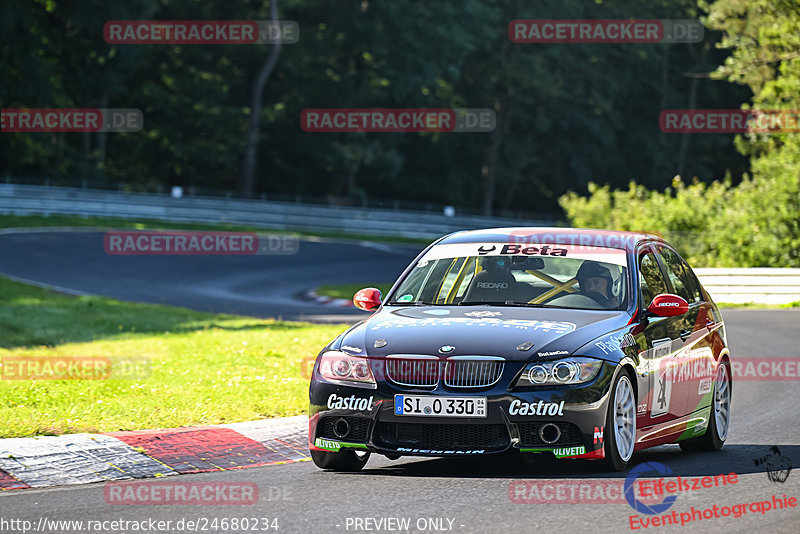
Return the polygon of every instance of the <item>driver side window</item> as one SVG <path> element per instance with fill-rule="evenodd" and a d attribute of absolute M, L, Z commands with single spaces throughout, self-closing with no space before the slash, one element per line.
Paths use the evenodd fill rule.
<path fill-rule="evenodd" d="M 642 298 L 641 305 L 642 309 L 648 306 L 656 295 L 669 292 L 667 286 L 660 269 L 658 262 L 654 253 L 648 252 L 640 256 L 639 265 L 639 279 Z"/>
<path fill-rule="evenodd" d="M 701 301 L 701 297 L 697 288 L 689 274 L 688 265 L 673 251 L 665 247 L 659 247 L 659 251 L 664 262 L 669 277 L 676 294 L 682 297 L 690 304 Z"/>

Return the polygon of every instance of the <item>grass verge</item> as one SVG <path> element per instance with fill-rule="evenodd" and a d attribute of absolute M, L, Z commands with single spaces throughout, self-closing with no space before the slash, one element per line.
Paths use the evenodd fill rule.
<path fill-rule="evenodd" d="M 314 357 L 321 348 L 347 325 L 323 325 L 265 320 L 230 315 L 201 313 L 175 307 L 122 302 L 100 297 L 70 297 L 0 278 L 0 362 L 17 357 L 90 358 L 146 358 L 147 365 L 142 377 L 131 379 L 82 380 L 9 380 L 9 367 L 3 366 L 0 382 L 0 438 L 85 432 L 100 432 L 226 423 L 306 413 L 308 381 L 301 372 L 301 362 Z"/>

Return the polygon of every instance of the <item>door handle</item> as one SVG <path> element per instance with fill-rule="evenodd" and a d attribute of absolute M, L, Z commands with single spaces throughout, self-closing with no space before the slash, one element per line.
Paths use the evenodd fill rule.
<path fill-rule="evenodd" d="M 707 319 L 706 322 L 706 326 L 709 331 L 714 327 L 716 323 L 712 320 L 711 319 Z"/>
<path fill-rule="evenodd" d="M 684 330 L 679 333 L 681 340 L 685 342 L 690 336 L 691 336 L 692 332 L 691 330 Z"/>

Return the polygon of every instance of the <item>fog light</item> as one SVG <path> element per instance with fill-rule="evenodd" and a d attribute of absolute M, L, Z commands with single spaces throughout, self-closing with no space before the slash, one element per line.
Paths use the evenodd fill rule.
<path fill-rule="evenodd" d="M 349 432 L 349 423 L 344 418 L 340 418 L 336 420 L 333 426 L 333 431 L 335 435 L 339 438 L 343 438 L 347 436 Z"/>
<path fill-rule="evenodd" d="M 551 444 L 555 443 L 559 440 L 561 436 L 561 432 L 558 426 L 552 423 L 548 423 L 540 427 L 539 434 L 540 439 L 547 444 Z"/>

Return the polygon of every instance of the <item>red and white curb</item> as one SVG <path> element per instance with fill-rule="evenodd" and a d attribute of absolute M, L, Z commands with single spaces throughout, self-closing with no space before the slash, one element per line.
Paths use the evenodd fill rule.
<path fill-rule="evenodd" d="M 309 460 L 307 437 L 308 419 L 305 415 L 293 417 L 202 427 L 189 427 L 173 429 L 0 439 L 0 491 L 130 479 L 168 476 L 182 474 L 238 469 Z"/>
<path fill-rule="evenodd" d="M 355 307 L 351 300 L 335 298 L 317 294 L 315 290 L 312 289 L 307 291 L 303 295 L 303 299 L 316 302 L 317 303 L 323 305 L 335 307 Z"/>

